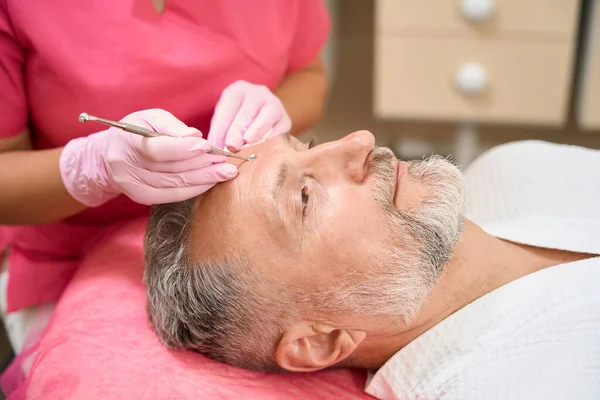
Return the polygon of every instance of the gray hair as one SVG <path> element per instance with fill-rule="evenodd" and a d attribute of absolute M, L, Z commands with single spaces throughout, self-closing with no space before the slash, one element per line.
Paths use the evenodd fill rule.
<path fill-rule="evenodd" d="M 190 251 L 194 244 L 190 240 L 194 206 L 194 199 L 182 202 L 152 206 L 144 242 L 145 252 L 145 264 L 144 281 L 147 287 L 147 310 L 149 321 L 163 344 L 170 348 L 180 348 L 194 350 L 211 359 L 246 368 L 265 371 L 279 370 L 273 356 L 281 331 L 279 324 L 286 317 L 276 311 L 282 309 L 283 297 L 273 294 L 276 289 L 265 292 L 266 285 L 262 284 L 244 259 L 232 253 L 206 261 L 195 260 Z"/>

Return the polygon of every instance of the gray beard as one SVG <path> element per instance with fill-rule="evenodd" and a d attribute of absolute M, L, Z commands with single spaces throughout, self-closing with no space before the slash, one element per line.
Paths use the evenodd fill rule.
<path fill-rule="evenodd" d="M 427 159 L 409 162 L 408 172 L 411 178 L 427 187 L 431 195 L 424 199 L 419 208 L 403 211 L 398 210 L 390 200 L 393 196 L 395 180 L 396 159 L 389 149 L 377 148 L 374 152 L 371 172 L 378 188 L 371 193 L 385 215 L 394 240 L 389 249 L 381 254 L 377 264 L 365 271 L 351 273 L 341 282 L 328 290 L 328 308 L 341 312 L 370 316 L 387 316 L 397 318 L 407 324 L 417 316 L 427 296 L 450 259 L 464 228 L 464 213 L 466 193 L 466 185 L 462 173 L 454 164 L 440 156 L 433 156 Z"/>

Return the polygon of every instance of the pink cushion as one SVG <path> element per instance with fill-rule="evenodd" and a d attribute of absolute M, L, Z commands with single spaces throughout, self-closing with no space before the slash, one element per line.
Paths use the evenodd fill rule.
<path fill-rule="evenodd" d="M 49 326 L 38 345 L 36 357 L 27 380 L 18 391 L 31 399 L 130 399 L 370 399 L 363 391 L 366 376 L 364 372 L 343 370 L 322 372 L 311 374 L 267 374 L 239 369 L 209 360 L 193 352 L 167 350 L 163 347 L 147 324 L 145 309 L 145 290 L 142 283 L 143 261 L 142 239 L 146 222 L 142 220 L 121 227 L 108 234 L 90 253 L 59 301 Z"/>

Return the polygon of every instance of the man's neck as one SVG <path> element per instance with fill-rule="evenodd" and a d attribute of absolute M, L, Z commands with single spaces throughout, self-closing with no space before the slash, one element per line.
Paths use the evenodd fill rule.
<path fill-rule="evenodd" d="M 486 233 L 478 226 L 467 220 L 463 236 L 457 246 L 451 259 L 419 313 L 419 317 L 408 326 L 383 337 L 379 337 L 364 346 L 361 352 L 355 356 L 355 363 L 372 368 L 378 368 L 397 352 L 420 335 L 440 322 L 453 313 L 495 289 L 529 274 L 551 266 L 592 256 L 588 255 L 524 246 L 498 239 Z"/>

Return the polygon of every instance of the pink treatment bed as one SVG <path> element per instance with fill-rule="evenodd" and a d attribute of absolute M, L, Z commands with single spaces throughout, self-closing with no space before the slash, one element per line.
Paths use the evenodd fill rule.
<path fill-rule="evenodd" d="M 267 374 L 239 369 L 211 361 L 193 352 L 168 350 L 163 347 L 147 324 L 145 309 L 145 289 L 142 282 L 143 264 L 142 240 L 146 221 L 139 220 L 109 232 L 89 254 L 55 307 L 48 325 L 36 345 L 22 354 L 3 378 L 2 386 L 10 391 L 8 399 L 42 399 L 46 400 L 85 399 L 266 399 L 373 399 L 363 392 L 366 375 L 363 371 L 338 370 L 307 374 Z"/>

